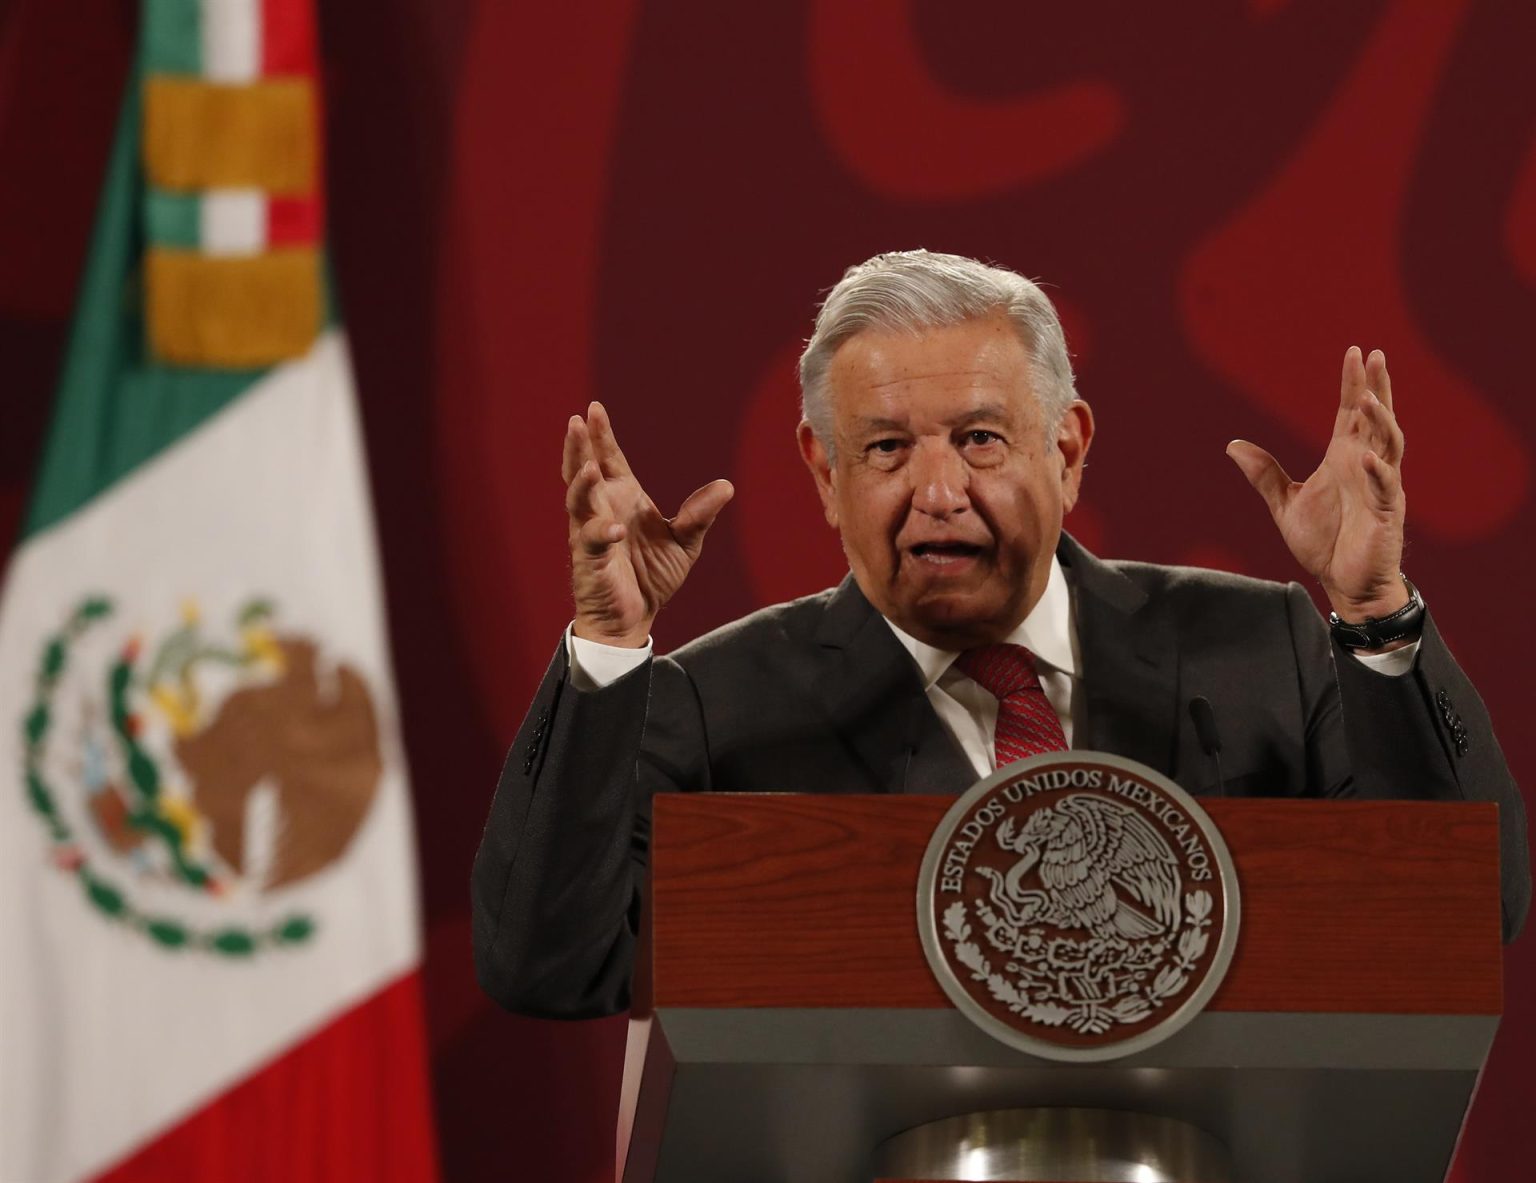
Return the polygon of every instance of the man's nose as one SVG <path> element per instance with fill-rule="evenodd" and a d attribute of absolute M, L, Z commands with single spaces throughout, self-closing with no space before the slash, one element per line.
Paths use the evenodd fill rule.
<path fill-rule="evenodd" d="M 946 518 L 969 508 L 969 470 L 961 456 L 949 445 L 917 446 L 909 468 L 913 483 L 913 507 L 921 512 L 937 518 Z"/>

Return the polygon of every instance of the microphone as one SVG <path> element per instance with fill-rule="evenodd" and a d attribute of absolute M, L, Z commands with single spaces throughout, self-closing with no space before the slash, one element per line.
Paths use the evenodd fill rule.
<path fill-rule="evenodd" d="M 1193 697 L 1189 704 L 1189 712 L 1200 745 L 1205 754 L 1214 759 L 1219 795 L 1227 796 L 1221 765 L 1221 753 L 1222 747 L 1216 723 L 1214 711 L 1210 702 L 1204 695 Z"/>
<path fill-rule="evenodd" d="M 911 700 L 907 713 L 904 741 L 904 761 L 901 792 L 905 794 L 913 791 L 910 782 L 910 778 L 913 759 L 920 745 L 920 737 L 925 712 L 931 709 L 925 694 Z"/>

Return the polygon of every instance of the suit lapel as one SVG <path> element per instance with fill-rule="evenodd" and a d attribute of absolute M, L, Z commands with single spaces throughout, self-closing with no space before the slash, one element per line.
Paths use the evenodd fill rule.
<path fill-rule="evenodd" d="M 907 653 L 849 575 L 833 595 L 816 637 L 826 656 L 814 687 L 833 725 L 877 791 L 945 793 L 961 792 L 976 780 L 975 771 L 927 701 L 917 669 Z M 1177 642 L 1170 623 L 1149 606 L 1147 594 L 1133 581 L 1090 554 L 1065 533 L 1057 550 L 1072 590 L 1085 700 L 1083 733 L 1074 746 L 1124 755 L 1171 776 L 1175 762 L 1179 719 Z"/>
<path fill-rule="evenodd" d="M 1147 593 L 1130 579 L 1094 557 L 1065 533 L 1058 551 L 1073 592 L 1083 691 L 1086 698 L 1083 737 L 1076 742 L 1077 747 L 1124 755 L 1170 775 L 1174 768 L 1178 730 L 1178 652 L 1171 624 L 1149 607 Z"/>
<path fill-rule="evenodd" d="M 832 596 L 816 637 L 826 657 L 815 687 L 833 726 L 869 779 L 872 789 L 884 792 L 957 793 L 976 781 L 975 772 L 928 702 L 916 665 L 884 621 L 865 598 L 849 575 Z"/>

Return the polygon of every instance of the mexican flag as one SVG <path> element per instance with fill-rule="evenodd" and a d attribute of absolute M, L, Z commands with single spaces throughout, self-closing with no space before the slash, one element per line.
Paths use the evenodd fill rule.
<path fill-rule="evenodd" d="M 0 1182 L 83 1180 L 432 1180 L 436 1173 L 419 980 L 420 949 L 411 818 L 362 445 L 346 346 L 330 296 L 321 235 L 321 119 L 311 0 L 144 0 L 140 48 L 116 136 L 54 414 L 25 527 L 0 593 Z"/>

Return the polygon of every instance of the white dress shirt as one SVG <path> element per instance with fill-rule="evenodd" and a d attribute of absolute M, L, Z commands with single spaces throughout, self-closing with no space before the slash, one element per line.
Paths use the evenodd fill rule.
<path fill-rule="evenodd" d="M 1080 692 L 1080 664 L 1072 600 L 1061 565 L 1054 557 L 1046 588 L 1036 606 L 1004 642 L 1023 646 L 1033 652 L 1042 688 L 1056 712 L 1070 747 L 1083 698 Z M 953 665 L 961 653 L 936 648 L 912 637 L 887 620 L 894 635 L 917 663 L 929 702 L 981 777 L 995 770 L 994 740 L 998 711 L 998 699 Z"/>
<path fill-rule="evenodd" d="M 1059 561 L 1054 556 L 1046 589 L 1030 614 L 1004 641 L 1028 648 L 1034 655 L 1043 690 L 1058 715 L 1069 746 L 1079 728 L 1084 699 L 1081 689 L 1081 668 L 1072 597 Z M 930 704 L 981 777 L 995 771 L 994 739 L 998 710 L 997 698 L 953 666 L 960 652 L 937 649 L 909 635 L 887 620 L 893 634 L 914 660 Z M 569 626 L 565 634 L 572 683 L 581 691 L 605 687 L 644 663 L 653 652 L 650 637 L 643 648 L 615 647 L 575 637 Z M 1384 675 L 1399 676 L 1411 670 L 1419 645 L 1415 642 L 1384 654 L 1354 655 L 1355 659 Z"/>

